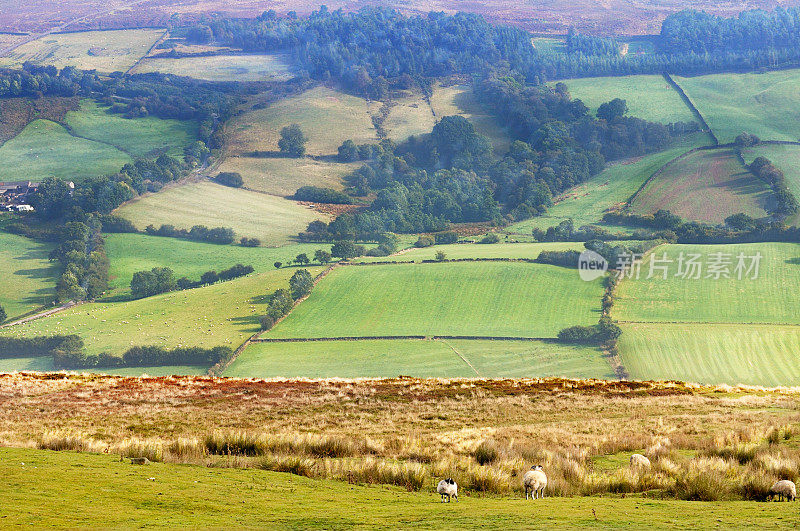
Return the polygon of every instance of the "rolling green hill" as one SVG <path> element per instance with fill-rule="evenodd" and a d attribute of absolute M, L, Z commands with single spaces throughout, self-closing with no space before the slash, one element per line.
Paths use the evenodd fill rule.
<path fill-rule="evenodd" d="M 29 312 L 54 301 L 55 295 L 55 287 L 60 271 L 60 267 L 49 261 L 48 256 L 53 247 L 51 244 L 44 244 L 16 235 L 0 232 L 0 304 L 4 309 L 9 319 Z"/>

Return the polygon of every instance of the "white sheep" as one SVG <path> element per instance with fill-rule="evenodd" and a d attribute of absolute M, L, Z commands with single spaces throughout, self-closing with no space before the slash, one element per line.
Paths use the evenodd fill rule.
<path fill-rule="evenodd" d="M 538 497 L 543 498 L 545 489 L 547 484 L 547 477 L 543 470 L 543 467 L 539 465 L 533 465 L 530 470 L 526 472 L 523 478 L 523 482 L 525 490 L 526 500 L 528 499 L 529 491 L 531 492 L 531 499 L 536 499 L 538 493 Z"/>
<path fill-rule="evenodd" d="M 631 455 L 630 460 L 630 467 L 637 467 L 650 468 L 651 464 L 650 460 L 645 456 L 641 454 L 635 454 L 637 453 Z"/>
<path fill-rule="evenodd" d="M 437 487 L 437 491 L 441 496 L 442 502 L 444 502 L 446 497 L 448 502 L 450 502 L 452 497 L 458 501 L 458 492 L 457 483 L 451 478 L 447 478 L 439 482 Z"/>
<path fill-rule="evenodd" d="M 789 480 L 780 480 L 773 485 L 770 489 L 770 494 L 777 497 L 781 500 L 785 499 L 789 501 L 794 501 L 796 497 L 796 488 L 795 483 Z"/>

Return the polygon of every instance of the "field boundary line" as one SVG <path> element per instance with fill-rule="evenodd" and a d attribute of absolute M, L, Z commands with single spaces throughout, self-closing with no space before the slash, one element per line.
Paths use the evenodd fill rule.
<path fill-rule="evenodd" d="M 633 324 L 656 325 L 669 324 L 692 325 L 720 325 L 743 326 L 771 326 L 792 327 L 796 327 L 800 328 L 800 323 L 770 322 L 732 322 L 710 321 L 645 321 L 623 320 L 616 320 L 617 323 L 624 324 Z"/>
<path fill-rule="evenodd" d="M 469 360 L 465 358 L 462 354 L 445 340 L 441 339 L 440 341 L 448 347 L 472 369 L 478 377 L 483 377 L 477 370 L 470 362 Z"/>
<path fill-rule="evenodd" d="M 698 118 L 709 136 L 713 141 L 715 145 L 719 146 L 721 144 L 708 123 L 694 104 L 685 92 L 670 75 L 669 73 L 664 72 L 662 75 L 666 81 L 679 95 L 684 102 L 689 108 L 692 113 Z"/>
<path fill-rule="evenodd" d="M 22 324 L 50 316 L 61 312 L 76 306 L 86 303 L 90 301 L 70 301 L 70 302 L 55 308 L 31 315 L 0 325 L 0 329 L 12 327 L 13 326 Z"/>
<path fill-rule="evenodd" d="M 389 335 L 385 336 L 338 336 L 303 338 L 280 338 L 270 337 L 266 338 L 260 337 L 252 339 L 252 342 L 275 343 L 312 342 L 335 341 L 364 341 L 387 340 L 476 340 L 503 341 L 534 341 L 552 343 L 558 343 L 557 339 L 552 337 L 545 338 L 541 337 L 507 336 L 482 336 L 460 335 Z"/>
<path fill-rule="evenodd" d="M 165 29 L 163 33 L 140 58 L 135 61 L 134 64 L 125 71 L 124 75 L 130 75 L 135 68 L 146 58 L 149 56 L 156 47 L 158 45 L 166 40 L 166 38 L 169 34 L 169 29 Z"/>

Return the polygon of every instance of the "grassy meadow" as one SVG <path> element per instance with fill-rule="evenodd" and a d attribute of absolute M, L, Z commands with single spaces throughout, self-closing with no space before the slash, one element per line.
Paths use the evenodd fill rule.
<path fill-rule="evenodd" d="M 318 86 L 300 94 L 279 100 L 262 109 L 249 111 L 234 119 L 230 125 L 230 146 L 233 154 L 241 154 L 256 151 L 277 151 L 281 128 L 293 123 L 298 123 L 308 139 L 306 146 L 308 155 L 335 155 L 342 142 L 349 139 L 357 144 L 377 142 L 377 136 L 370 117 L 367 100 L 322 86 Z"/>
<path fill-rule="evenodd" d="M 55 297 L 55 285 L 60 273 L 58 265 L 50 262 L 47 257 L 52 249 L 52 244 L 45 244 L 16 235 L 0 232 L 0 304 L 4 309 L 9 319 L 22 315 L 42 306 L 52 303 Z"/>
<path fill-rule="evenodd" d="M 543 250 L 557 251 L 575 249 L 580 250 L 584 248 L 582 242 L 547 242 L 545 243 L 499 243 L 495 244 L 461 243 L 431 246 L 426 248 L 409 248 L 388 257 L 362 257 L 355 260 L 361 262 L 412 261 L 434 260 L 436 255 L 440 251 L 445 253 L 447 259 L 494 258 L 529 259 L 535 259 Z"/>
<path fill-rule="evenodd" d="M 710 150 L 696 152 L 669 165 L 636 196 L 631 205 L 633 212 L 639 214 L 651 214 L 661 209 L 669 210 L 687 220 L 700 221 L 711 223 L 722 223 L 728 216 L 742 212 L 756 218 L 766 217 L 766 209 L 771 198 L 771 191 L 767 183 L 757 178 L 742 166 L 732 150 Z"/>
<path fill-rule="evenodd" d="M 184 291 L 177 291 L 128 302 L 94 302 L 75 307 L 52 316 L 1 330 L 0 335 L 20 337 L 29 337 L 37 335 L 56 335 L 77 334 L 84 339 L 87 353 L 96 354 L 103 352 L 119 354 L 135 345 L 158 345 L 167 347 L 190 346 L 229 346 L 235 349 L 259 329 L 258 317 L 266 311 L 265 298 L 267 293 L 288 286 L 288 280 L 294 272 L 295 268 L 284 268 L 213 285 Z M 314 275 L 320 268 L 310 268 Z"/>
<path fill-rule="evenodd" d="M 197 124 L 191 121 L 165 120 L 154 116 L 132 119 L 125 118 L 121 115 L 108 112 L 108 109 L 89 99 L 81 100 L 80 110 L 68 112 L 65 118 L 65 123 L 73 135 L 111 145 L 135 158 L 142 157 L 154 158 L 163 152 L 180 159 L 183 155 L 183 148 L 197 139 Z"/>
<path fill-rule="evenodd" d="M 522 234 L 529 234 L 535 228 L 545 229 L 554 226 L 567 219 L 573 219 L 575 226 L 599 223 L 605 212 L 622 206 L 653 173 L 669 161 L 703 142 L 703 137 L 694 135 L 665 151 L 636 158 L 609 164 L 605 170 L 588 181 L 569 189 L 554 200 L 554 205 L 548 210 L 546 215 L 535 217 L 509 226 L 505 231 Z"/>
<path fill-rule="evenodd" d="M 583 101 L 590 109 L 593 116 L 601 104 L 616 98 L 626 99 L 629 111 L 627 115 L 659 123 L 688 122 L 695 121 L 695 117 L 676 91 L 659 75 L 637 75 L 630 76 L 572 79 L 563 81 L 567 86 L 572 97 Z"/>
<path fill-rule="evenodd" d="M 390 139 L 396 142 L 403 142 L 410 136 L 430 133 L 436 121 L 430 105 L 420 94 L 415 92 L 406 94 L 402 97 L 393 99 L 389 113 L 382 124 Z M 377 115 L 381 106 L 380 104 L 373 104 L 371 113 Z"/>
<path fill-rule="evenodd" d="M 288 58 L 280 54 L 268 55 L 253 55 L 238 54 L 234 55 L 220 55 L 199 57 L 168 58 L 146 57 L 133 68 L 132 74 L 141 74 L 155 72 L 184 76 L 210 81 L 234 81 L 243 82 L 266 81 L 284 81 L 292 78 L 292 70 L 288 62 Z"/>
<path fill-rule="evenodd" d="M 774 387 L 779 386 L 800 386 L 800 368 L 797 354 L 800 349 L 800 326 L 723 324 L 669 323 L 631 323 L 622 325 L 623 333 L 620 339 L 619 348 L 622 362 L 632 378 L 643 380 L 678 380 L 710 384 L 739 384 Z"/>
<path fill-rule="evenodd" d="M 280 338 L 397 335 L 466 335 L 489 336 L 554 337 L 560 329 L 572 325 L 596 323 L 599 316 L 599 303 L 602 292 L 600 281 L 580 282 L 575 270 L 546 265 L 502 262 L 477 263 L 408 264 L 372 266 L 347 266 L 336 269 L 317 285 L 310 297 L 267 335 Z"/>
<path fill-rule="evenodd" d="M 701 113 L 722 143 L 732 142 L 737 135 L 743 132 L 754 134 L 765 140 L 787 140 L 796 141 L 800 136 L 800 95 L 796 89 L 800 79 L 800 68 L 761 73 L 737 74 L 719 74 L 675 79 Z"/>
<path fill-rule="evenodd" d="M 476 99 L 470 86 L 458 84 L 447 86 L 438 84 L 433 87 L 433 94 L 430 101 L 430 105 L 434 112 L 437 120 L 450 115 L 460 115 L 466 118 L 474 125 L 477 132 L 489 138 L 496 154 L 501 155 L 507 152 L 511 139 L 500 122 L 486 111 Z"/>
<path fill-rule="evenodd" d="M 528 377 L 549 376 L 614 378 L 609 365 L 598 348 L 562 345 L 537 341 L 445 340 L 365 340 L 357 341 L 264 342 L 250 344 L 226 371 L 224 376 L 243 377 L 301 377 L 320 378 L 395 377 L 401 375 L 420 377 Z"/>
<path fill-rule="evenodd" d="M 737 526 L 772 527 L 778 522 L 787 527 L 800 523 L 790 504 L 771 505 L 768 510 L 759 504 L 741 502 L 724 504 L 639 499 L 579 498 L 550 499 L 545 503 L 530 503 L 520 498 L 466 497 L 457 507 L 440 503 L 431 486 L 421 493 L 410 493 L 398 488 L 373 487 L 305 478 L 285 473 L 163 464 L 135 468 L 108 455 L 5 448 L 0 450 L 0 470 L 7 479 L 0 493 L 9 502 L 5 521 L 9 526 L 136 527 L 145 525 L 190 527 L 227 526 L 287 528 L 326 529 L 362 526 L 385 527 L 399 524 L 446 530 L 454 526 L 524 528 L 533 520 L 550 528 L 611 527 L 618 529 Z M 50 479 L 56 476 L 72 486 L 66 492 Z"/>
<path fill-rule="evenodd" d="M 35 120 L 26 126 L 20 134 L 4 143 L 0 148 L 0 181 L 20 180 L 20 168 L 25 168 L 25 179 L 42 180 L 48 177 L 59 177 L 67 180 L 78 181 L 88 176 L 104 175 L 118 172 L 122 166 L 132 160 L 129 155 L 110 145 L 72 136 L 62 125 L 46 120 Z"/>
<path fill-rule="evenodd" d="M 624 322 L 656 322 L 800 324 L 800 315 L 795 310 L 800 301 L 800 245 L 791 243 L 758 243 L 730 245 L 668 245 L 658 247 L 646 257 L 641 267 L 641 275 L 639 280 L 627 278 L 620 283 L 617 289 L 617 299 L 612 314 L 614 318 Z M 709 270 L 704 266 L 699 280 L 676 277 L 680 252 L 688 258 L 690 254 L 701 254 L 700 262 L 707 264 L 714 253 L 725 253 L 731 263 L 728 267 L 731 278 L 708 278 Z M 747 274 L 739 281 L 735 272 L 740 252 L 747 257 L 762 254 L 757 279 L 751 280 Z M 668 265 L 667 278 L 663 279 L 661 270 L 655 269 L 653 278 L 647 280 L 652 256 L 662 259 L 664 252 L 674 263 L 653 265 Z M 750 259 L 745 259 L 745 267 L 750 266 Z"/>
<path fill-rule="evenodd" d="M 781 476 L 797 480 L 800 461 L 796 389 L 770 390 L 660 383 L 549 379 L 486 380 L 444 379 L 276 380 L 192 378 L 126 378 L 70 375 L 60 378 L 16 374 L 0 376 L 0 391 L 8 406 L 0 410 L 0 435 L 6 445 L 25 449 L 3 449 L 2 466 L 13 469 L 3 487 L 15 496 L 6 513 L 30 499 L 23 488 L 25 479 L 52 476 L 44 457 L 78 479 L 79 488 L 108 477 L 114 486 L 113 504 L 127 499 L 125 483 L 130 478 L 140 510 L 113 512 L 129 523 L 148 509 L 147 496 L 160 496 L 158 523 L 183 513 L 201 511 L 177 496 L 193 497 L 194 488 L 215 485 L 202 491 L 202 507 L 209 506 L 231 478 L 245 478 L 247 503 L 225 496 L 226 515 L 264 503 L 286 503 L 280 492 L 294 499 L 291 516 L 307 518 L 296 504 L 311 497 L 326 529 L 339 512 L 319 511 L 320 504 L 337 502 L 337 511 L 351 511 L 361 490 L 371 493 L 368 504 L 386 511 L 394 502 L 378 503 L 384 495 L 407 508 L 409 515 L 393 523 L 419 524 L 427 509 L 448 511 L 443 523 L 452 528 L 454 518 L 481 505 L 489 528 L 503 523 L 500 515 L 534 507 L 538 520 L 560 507 L 565 527 L 579 523 L 596 528 L 659 512 L 665 525 L 685 528 L 693 508 L 704 508 L 700 522 L 732 523 L 751 510 L 762 523 L 784 523 L 788 503 L 761 503 L 770 485 Z M 548 476 L 547 500 L 524 502 L 520 476 L 533 463 L 542 464 Z M 437 480 L 450 476 L 459 481 L 459 504 L 441 504 L 434 491 Z M 649 470 L 632 469 L 627 462 L 633 452 L 646 454 L 653 464 Z M 156 462 L 143 469 L 119 461 L 119 456 L 145 456 Z M 76 511 L 74 504 L 65 505 L 82 519 L 101 512 L 97 502 L 86 511 Z M 283 491 L 261 495 L 259 476 L 270 486 L 286 484 Z M 67 495 L 85 496 L 82 491 L 72 491 L 45 505 L 50 516 Z M 257 510 L 261 522 L 277 517 L 274 510 Z M 341 523 L 370 522 L 370 511 Z M 187 473 L 186 488 L 167 489 L 181 480 Z M 64 415 L 67 404 L 82 415 Z M 341 503 L 340 488 L 350 503 Z M 93 487 L 95 497 L 106 489 Z M 114 467 L 106 476 L 102 467 Z"/>
<path fill-rule="evenodd" d="M 361 162 L 342 163 L 325 160 L 316 160 L 311 158 L 255 157 L 244 155 L 227 157 L 219 167 L 219 171 L 234 172 L 241 174 L 246 188 L 258 191 L 281 196 L 289 196 L 295 193 L 299 187 L 309 185 L 338 189 L 343 189 L 343 178 L 348 174 L 361 166 Z"/>
<path fill-rule="evenodd" d="M 786 183 L 790 190 L 796 197 L 800 197 L 800 146 L 794 145 L 776 145 L 763 144 L 742 151 L 746 164 L 750 164 L 756 157 L 763 156 L 770 160 L 775 166 L 782 170 L 786 178 Z M 800 213 L 790 217 L 786 220 L 787 224 L 792 224 L 796 226 L 800 223 Z"/>
<path fill-rule="evenodd" d="M 133 275 L 137 271 L 149 270 L 155 267 L 168 267 L 174 270 L 177 277 L 186 276 L 197 281 L 201 274 L 210 270 L 220 271 L 238 263 L 253 266 L 257 274 L 274 270 L 274 262 L 279 261 L 286 265 L 300 253 L 306 253 L 312 260 L 315 249 L 330 250 L 330 244 L 297 244 L 279 247 L 265 247 L 251 248 L 234 245 L 219 245 L 179 239 L 136 234 L 108 234 L 106 238 L 106 251 L 111 263 L 110 274 L 110 286 L 113 290 L 127 292 Z"/>
<path fill-rule="evenodd" d="M 146 195 L 122 206 L 115 213 L 132 221 L 137 228 L 142 229 L 149 225 L 171 224 L 178 228 L 190 229 L 193 225 L 205 225 L 209 227 L 231 227 L 239 237 L 243 236 L 260 238 L 265 245 L 281 245 L 306 228 L 309 223 L 316 219 L 326 219 L 325 215 L 314 211 L 293 201 L 265 194 L 229 187 L 206 181 L 170 187 L 154 194 Z"/>
<path fill-rule="evenodd" d="M 41 65 L 53 65 L 60 69 L 66 66 L 72 66 L 84 70 L 96 70 L 104 72 L 126 71 L 148 52 L 151 46 L 163 35 L 164 31 L 157 29 L 135 29 L 133 30 L 93 31 L 70 33 L 57 33 L 47 35 L 18 47 L 8 57 L 0 58 L 0 65 L 8 67 L 20 67 L 24 62 L 29 61 Z"/>

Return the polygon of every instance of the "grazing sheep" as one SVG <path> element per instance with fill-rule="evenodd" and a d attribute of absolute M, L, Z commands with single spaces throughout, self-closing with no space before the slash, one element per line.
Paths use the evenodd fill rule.
<path fill-rule="evenodd" d="M 539 465 L 533 465 L 530 470 L 526 472 L 523 478 L 523 482 L 525 489 L 526 501 L 530 490 L 531 494 L 531 499 L 536 499 L 538 493 L 538 497 L 543 498 L 544 496 L 544 491 L 547 484 L 547 477 L 543 470 L 543 467 Z"/>
<path fill-rule="evenodd" d="M 630 467 L 637 467 L 650 468 L 651 464 L 650 460 L 645 456 L 641 454 L 632 454 L 630 458 Z"/>
<path fill-rule="evenodd" d="M 130 457 L 130 461 L 132 465 L 146 465 L 150 463 L 149 459 L 145 457 Z"/>
<path fill-rule="evenodd" d="M 458 494 L 457 485 L 455 481 L 451 478 L 447 478 L 439 482 L 437 487 L 437 491 L 441 496 L 442 502 L 444 502 L 446 497 L 448 502 L 450 502 L 452 497 L 458 501 Z"/>
<path fill-rule="evenodd" d="M 771 487 L 769 492 L 773 497 L 777 496 L 779 500 L 785 499 L 789 501 L 794 501 L 796 497 L 796 488 L 795 483 L 789 480 L 780 480 Z"/>

